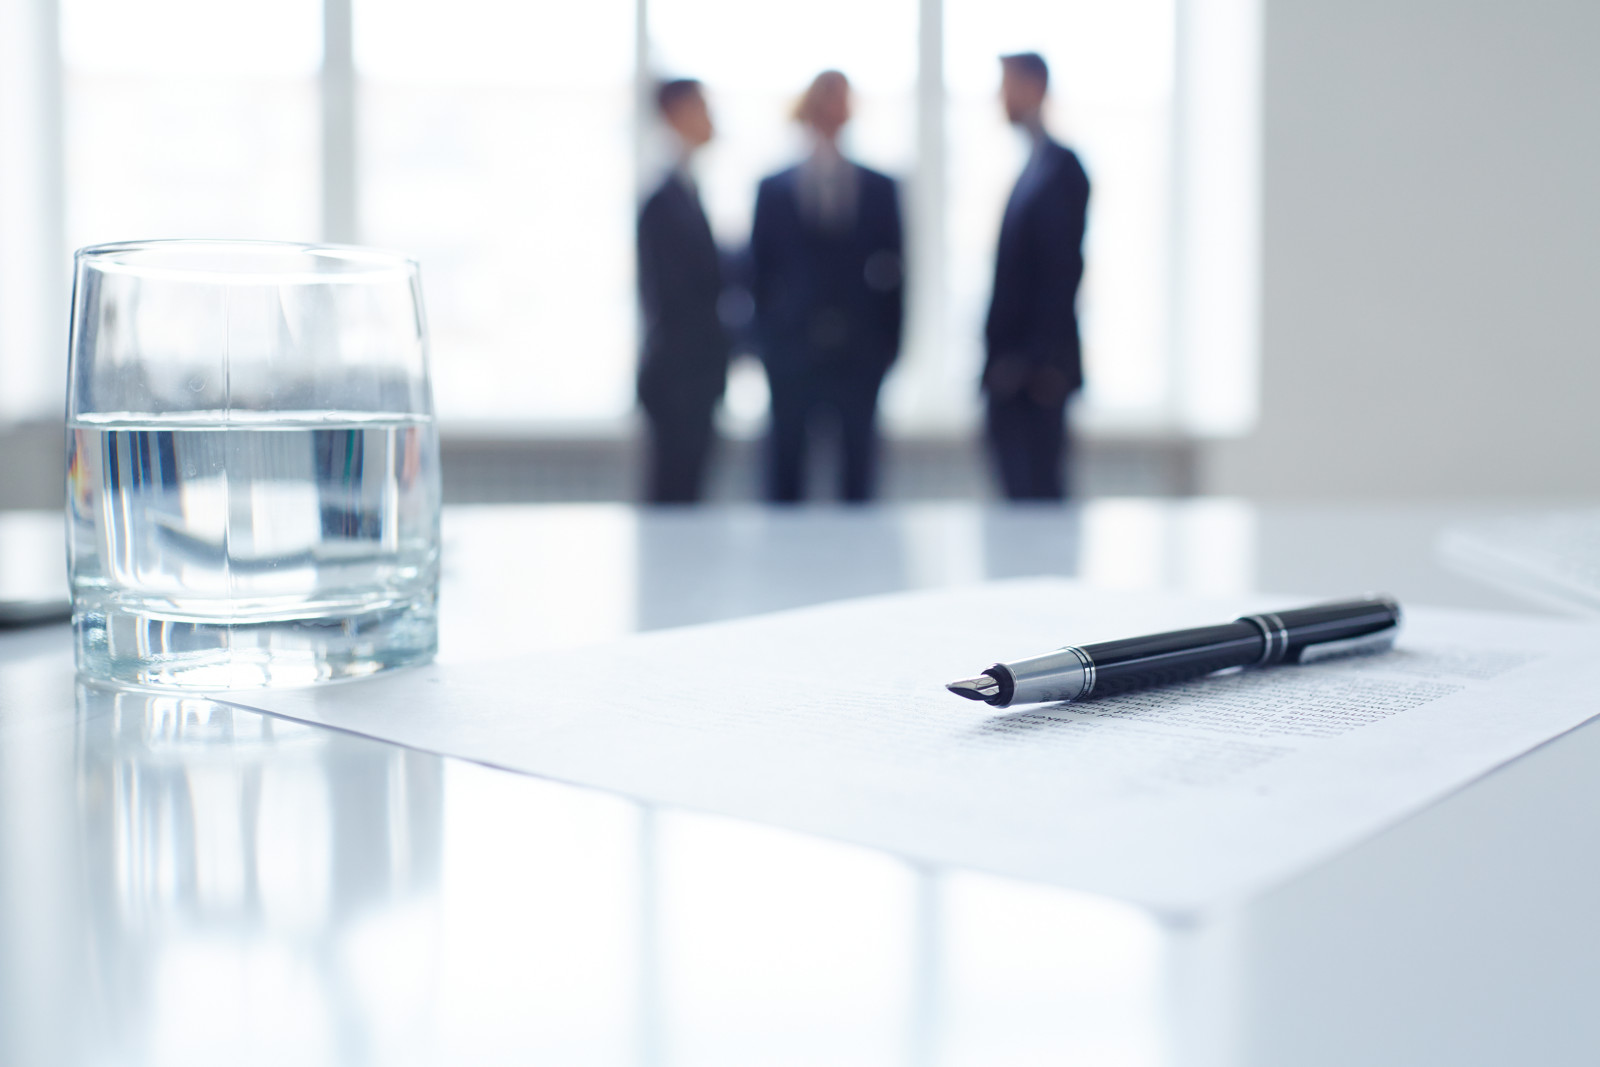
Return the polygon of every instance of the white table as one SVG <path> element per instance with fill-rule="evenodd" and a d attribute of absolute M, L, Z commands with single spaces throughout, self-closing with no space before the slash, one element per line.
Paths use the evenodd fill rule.
<path fill-rule="evenodd" d="M 959 871 L 919 869 L 890 856 L 736 821 L 673 811 L 188 699 L 76 692 L 64 626 L 0 634 L 0 1064 L 363 1063 L 826 1064 L 1591 1064 L 1600 1045 L 1600 922 L 1593 917 L 1600 862 L 1600 727 L 1579 729 L 1303 877 L 1199 926 L 1173 930 L 1118 902 Z M 1499 608 L 1522 605 L 1433 561 L 1438 529 L 1483 507 L 1250 506 L 1239 502 L 1108 500 L 1075 509 L 1005 510 L 946 504 L 862 511 L 723 509 L 662 513 L 608 506 L 457 509 L 447 513 L 441 658 L 460 662 L 859 595 L 1002 576 L 1064 572 L 1101 584 L 1336 595 L 1381 588 L 1409 602 Z"/>

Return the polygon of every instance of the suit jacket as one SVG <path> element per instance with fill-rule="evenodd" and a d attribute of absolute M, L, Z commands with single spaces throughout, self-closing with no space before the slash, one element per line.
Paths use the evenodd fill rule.
<path fill-rule="evenodd" d="M 769 372 L 796 371 L 842 361 L 886 369 L 898 353 L 903 325 L 902 228 L 895 182 L 884 174 L 851 163 L 856 183 L 853 223 L 832 231 L 806 217 L 801 210 L 800 167 L 793 167 L 764 179 L 759 186 L 751 240 L 750 263 L 756 345 Z"/>
<path fill-rule="evenodd" d="M 1088 177 L 1074 152 L 1048 138 L 1041 143 L 1013 189 L 1004 214 L 996 257 L 993 294 L 985 329 L 987 356 L 986 377 L 1000 359 L 1019 359 L 1034 367 L 1050 367 L 1064 374 L 1069 393 L 1082 385 L 1081 349 L 1075 302 L 1084 267 L 1082 248 L 1090 187 Z"/>
<path fill-rule="evenodd" d="M 724 389 L 731 344 L 717 312 L 723 284 L 719 252 L 698 197 L 678 175 L 671 173 L 643 204 L 637 227 L 637 272 L 642 307 L 643 342 L 638 378 L 638 395 L 646 407 L 668 404 L 714 404 Z"/>

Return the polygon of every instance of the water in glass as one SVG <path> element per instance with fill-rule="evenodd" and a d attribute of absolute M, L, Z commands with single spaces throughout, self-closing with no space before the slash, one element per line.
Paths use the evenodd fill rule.
<path fill-rule="evenodd" d="M 77 600 L 79 655 L 90 673 L 144 683 L 219 686 L 293 684 L 361 674 L 431 655 L 434 646 L 438 495 L 437 449 L 431 417 L 320 412 L 260 415 L 195 412 L 156 418 L 78 417 L 68 429 L 70 543 Z"/>

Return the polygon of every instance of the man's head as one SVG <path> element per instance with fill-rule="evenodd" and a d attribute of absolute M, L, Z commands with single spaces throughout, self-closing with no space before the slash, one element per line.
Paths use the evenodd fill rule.
<path fill-rule="evenodd" d="M 1049 71 L 1045 60 L 1037 53 L 1028 52 L 1002 56 L 1002 82 L 1001 95 L 1008 121 L 1015 125 L 1030 125 L 1037 121 L 1048 89 Z"/>
<path fill-rule="evenodd" d="M 693 79 L 674 79 L 662 83 L 657 90 L 656 99 L 659 112 L 664 122 L 675 131 L 686 147 L 692 150 L 703 146 L 713 138 L 714 130 L 701 83 Z"/>
<path fill-rule="evenodd" d="M 795 118 L 826 140 L 833 140 L 851 117 L 849 81 L 844 74 L 836 70 L 827 70 L 817 75 L 800 100 L 795 110 Z"/>

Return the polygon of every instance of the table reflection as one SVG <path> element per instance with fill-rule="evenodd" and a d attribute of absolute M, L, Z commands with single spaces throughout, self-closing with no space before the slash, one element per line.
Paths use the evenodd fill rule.
<path fill-rule="evenodd" d="M 441 872 L 442 787 L 439 759 L 193 699 L 82 687 L 78 690 L 77 769 L 90 953 L 99 975 L 97 1016 L 119 1057 L 156 1063 L 236 1061 L 241 1047 L 263 1062 L 398 1062 L 425 1037 L 426 1007 L 434 997 L 438 940 L 430 912 Z"/>
<path fill-rule="evenodd" d="M 80 687 L 75 743 L 85 977 L 63 1020 L 88 1036 L 81 1060 L 160 1064 L 218 1063 L 380 1064 L 547 1061 L 580 1064 L 1024 1064 L 1047 1058 L 1130 1065 L 1163 1063 L 1162 932 L 1146 915 L 1112 902 L 970 874 L 923 870 L 882 853 L 719 817 L 642 807 L 617 796 L 435 757 L 196 699 Z"/>
<path fill-rule="evenodd" d="M 1372 979 L 1371 958 L 1462 960 L 1488 945 L 1538 943 L 1582 982 L 1595 955 L 1570 921 L 1578 906 L 1504 910 L 1503 900 L 1543 900 L 1547 886 L 1587 884 L 1569 839 L 1582 828 L 1543 816 L 1561 835 L 1524 835 L 1505 881 L 1475 879 L 1493 806 L 1468 836 L 1444 805 L 1237 917 L 1179 930 L 1109 901 L 962 872 L 923 870 L 889 855 L 723 818 L 643 808 L 622 797 L 444 759 L 192 699 L 75 689 L 66 627 L 0 633 L 0 1064 L 498 1063 L 651 1064 L 1135 1065 L 1225 1063 L 1241 1041 L 1270 1063 L 1305 1058 L 1296 1027 L 1337 1038 L 1356 1005 L 1396 1003 L 1416 968 Z M 1503 609 L 1517 602 L 1439 569 L 1431 554 L 1443 511 L 1104 499 L 1061 510 L 929 504 L 880 509 L 705 509 L 690 515 L 611 506 L 448 509 L 440 659 L 469 662 L 869 593 L 1037 574 L 1072 575 L 1103 587 L 1335 596 L 1377 586 L 1409 601 Z M 1490 968 L 1460 966 L 1420 972 L 1444 1020 Z M 1535 757 L 1580 780 L 1589 756 L 1580 735 Z M 1 584 L 38 575 L 0 539 Z M 1512 956 L 1500 993 L 1541 995 Z M 1515 779 L 1522 761 L 1483 784 L 1515 799 Z M 1442 886 L 1467 898 L 1441 919 Z M 1349 893 L 1374 878 L 1384 893 Z"/>
<path fill-rule="evenodd" d="M 444 524 L 440 662 L 473 662 L 515 656 L 531 648 L 558 648 L 614 640 L 633 632 L 707 622 L 817 604 L 848 597 L 1040 575 L 1068 576 L 1113 589 L 1173 587 L 1198 594 L 1237 595 L 1256 588 L 1257 513 L 1241 500 L 1098 500 L 1084 506 L 988 509 L 948 503 L 909 504 L 892 509 L 818 508 L 791 511 L 730 507 L 714 512 L 596 506 L 525 509 L 492 506 L 448 508 Z"/>

